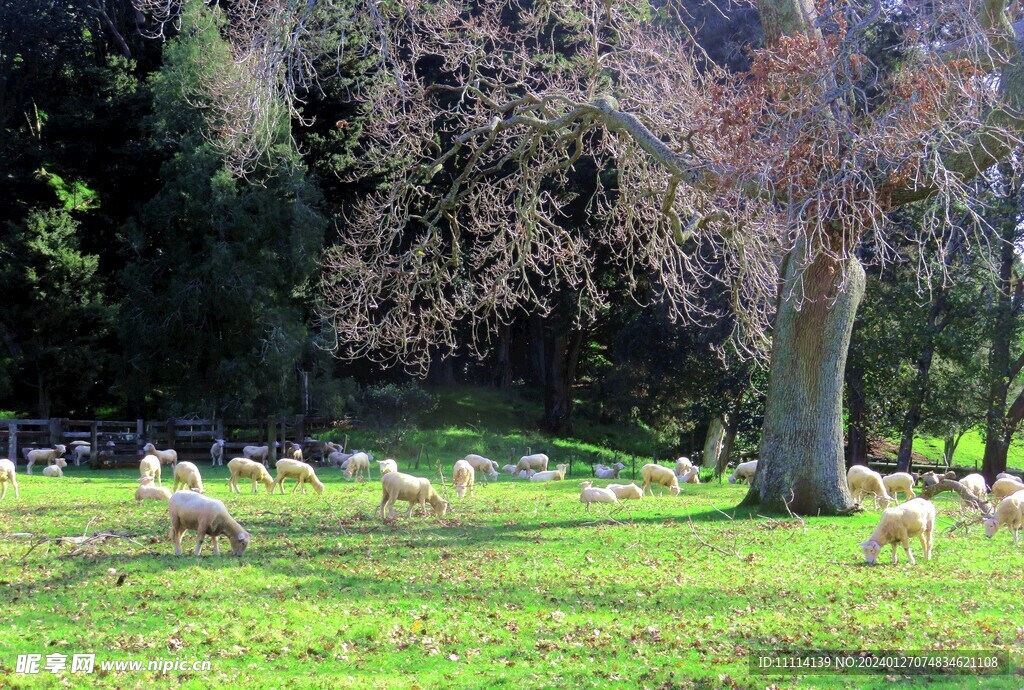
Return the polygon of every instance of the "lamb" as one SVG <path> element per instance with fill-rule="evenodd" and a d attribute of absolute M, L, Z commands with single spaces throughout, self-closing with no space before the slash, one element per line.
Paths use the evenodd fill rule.
<path fill-rule="evenodd" d="M 748 482 L 755 476 L 758 463 L 757 459 L 750 461 L 738 464 L 733 474 L 728 479 L 729 483 Z"/>
<path fill-rule="evenodd" d="M 274 480 L 275 487 L 280 487 L 282 495 L 284 492 L 283 481 L 288 478 L 295 478 L 296 482 L 293 493 L 301 486 L 305 494 L 305 483 L 311 484 L 318 495 L 323 493 L 324 485 L 318 478 L 312 466 L 306 463 L 290 459 L 281 459 L 276 464 L 277 474 Z"/>
<path fill-rule="evenodd" d="M 347 464 L 343 465 L 343 474 L 346 479 L 354 479 L 357 481 L 363 478 L 364 471 L 366 475 L 365 479 L 368 479 L 370 475 L 370 458 L 368 454 L 364 452 L 357 452 L 348 459 Z"/>
<path fill-rule="evenodd" d="M 497 480 L 498 476 L 498 465 L 491 460 L 482 456 L 474 454 L 470 454 L 461 459 L 470 464 L 475 470 L 480 472 L 483 480 Z"/>
<path fill-rule="evenodd" d="M 622 463 L 616 463 L 612 466 L 607 466 L 599 463 L 595 465 L 595 476 L 598 478 L 605 479 L 612 478 L 617 479 L 621 470 L 625 467 Z"/>
<path fill-rule="evenodd" d="M 669 488 L 671 496 L 678 496 L 680 492 L 678 482 L 678 478 L 672 470 L 659 464 L 649 463 L 641 467 L 641 476 L 643 480 L 642 489 L 642 493 L 646 494 L 648 490 L 653 497 L 653 490 L 652 485 L 659 485 L 661 489 L 660 495 L 664 495 L 665 487 Z"/>
<path fill-rule="evenodd" d="M 26 473 L 32 475 L 32 468 L 35 463 L 42 461 L 48 465 L 56 463 L 58 464 L 63 463 L 61 467 L 66 466 L 66 462 L 62 458 L 67 449 L 64 445 L 58 444 L 50 449 L 27 449 L 23 452 L 27 462 Z"/>
<path fill-rule="evenodd" d="M 564 464 L 557 465 L 555 470 L 536 472 L 529 477 L 529 481 L 534 482 L 559 481 L 564 479 L 565 473 L 568 468 L 568 465 Z"/>
<path fill-rule="evenodd" d="M 42 475 L 46 477 L 63 477 L 63 473 L 61 467 L 57 465 L 49 465 L 42 469 Z"/>
<path fill-rule="evenodd" d="M 592 503 L 618 503 L 618 499 L 616 494 L 607 488 L 593 487 L 591 481 L 585 481 L 581 483 L 580 502 L 586 506 L 587 512 L 590 512 L 590 507 Z"/>
<path fill-rule="evenodd" d="M 504 472 L 510 475 L 515 476 L 517 472 L 516 465 L 510 464 L 506 464 L 501 468 L 503 473 Z"/>
<path fill-rule="evenodd" d="M 886 489 L 898 505 L 898 494 L 902 492 L 906 494 L 906 499 L 913 499 L 916 495 L 912 488 L 915 484 L 915 480 L 912 474 L 903 472 L 896 472 L 883 477 L 882 481 Z"/>
<path fill-rule="evenodd" d="M 72 454 L 75 466 L 80 466 L 82 460 L 88 460 L 91 455 L 91 448 L 89 444 L 76 441 L 72 443 Z"/>
<path fill-rule="evenodd" d="M 159 460 L 161 464 L 167 464 L 174 468 L 177 463 L 177 455 L 176 451 L 172 449 L 162 450 L 157 450 L 152 443 L 147 443 L 143 448 L 143 452 L 147 454 L 156 456 Z"/>
<path fill-rule="evenodd" d="M 140 502 L 147 499 L 169 501 L 172 495 L 171 491 L 161 486 L 154 486 L 152 477 L 140 477 L 138 481 L 140 484 L 136 491 L 135 496 L 136 501 Z"/>
<path fill-rule="evenodd" d="M 883 503 L 883 509 L 888 507 L 893 501 L 887 491 L 880 474 L 863 465 L 852 465 L 848 471 L 847 476 L 848 485 L 855 501 L 861 503 L 865 494 L 872 494 L 874 507 L 878 507 L 880 497 Z"/>
<path fill-rule="evenodd" d="M 377 461 L 379 466 L 381 476 L 382 476 L 390 472 L 397 472 L 398 470 L 397 462 L 393 459 L 386 459 L 383 461 Z"/>
<path fill-rule="evenodd" d="M 693 464 L 688 457 L 682 456 L 676 460 L 675 467 L 675 474 L 680 478 L 685 474 L 689 474 L 689 471 L 693 468 Z"/>
<path fill-rule="evenodd" d="M 683 473 L 678 475 L 679 484 L 700 484 L 700 479 L 699 477 L 700 471 L 699 467 L 694 466 Z"/>
<path fill-rule="evenodd" d="M 976 473 L 972 473 L 959 480 L 960 484 L 970 491 L 974 496 L 980 500 L 985 500 L 988 488 L 983 475 Z"/>
<path fill-rule="evenodd" d="M 518 472 L 517 476 L 521 479 L 530 479 L 537 471 L 530 469 L 526 469 Z"/>
<path fill-rule="evenodd" d="M 1012 477 L 1004 477 L 996 480 L 992 487 L 989 496 L 994 503 L 1024 489 L 1024 483 L 1017 479 Z"/>
<path fill-rule="evenodd" d="M 892 564 L 898 563 L 897 544 L 902 545 L 911 564 L 915 564 L 915 559 L 910 549 L 909 538 L 915 536 L 920 538 L 925 554 L 926 561 L 931 559 L 933 533 L 937 511 L 931 502 L 923 498 L 914 498 L 897 507 L 885 509 L 877 526 L 869 539 L 861 544 L 862 549 L 867 563 L 874 564 L 882 548 L 887 545 L 892 544 Z"/>
<path fill-rule="evenodd" d="M 0 458 L 0 499 L 5 498 L 7 491 L 7 484 L 9 483 L 13 486 L 16 498 L 20 498 L 20 494 L 17 481 L 15 464 L 10 459 L 4 458 Z"/>
<path fill-rule="evenodd" d="M 270 448 L 269 445 L 257 446 L 250 446 L 252 445 L 243 447 L 242 456 L 247 459 L 258 461 L 265 466 L 268 466 L 268 461 Z M 275 447 L 278 445 L 275 441 Z"/>
<path fill-rule="evenodd" d="M 299 461 L 303 461 L 303 453 L 301 445 L 297 444 L 298 443 L 286 442 L 285 453 L 292 459 Z"/>
<path fill-rule="evenodd" d="M 921 476 L 921 481 L 923 486 L 926 487 L 935 485 L 942 481 L 943 479 L 956 480 L 955 472 L 949 471 L 942 475 L 939 475 L 934 472 L 929 471 Z"/>
<path fill-rule="evenodd" d="M 547 455 L 543 454 L 531 454 L 533 455 L 522 456 L 517 464 L 517 471 L 521 471 L 525 469 L 532 469 L 536 471 L 546 471 L 548 466 L 549 459 Z"/>
<path fill-rule="evenodd" d="M 257 493 L 257 482 L 262 482 L 268 491 L 273 493 L 274 481 L 267 470 L 261 463 L 244 458 L 233 458 L 227 465 L 231 475 L 229 481 L 229 492 L 241 493 L 238 483 L 238 478 L 246 478 L 251 480 L 251 493 Z"/>
<path fill-rule="evenodd" d="M 174 482 L 172 491 L 177 493 L 179 485 L 184 489 L 186 487 L 191 490 L 200 493 L 205 493 L 205 490 L 198 467 L 194 463 L 182 461 L 174 466 Z"/>
<path fill-rule="evenodd" d="M 1024 491 L 1020 491 L 1009 496 L 1000 502 L 993 515 L 984 520 L 986 538 L 992 538 L 1002 525 L 1013 532 L 1013 540 L 1016 544 L 1019 539 L 1019 531 L 1024 525 Z"/>
<path fill-rule="evenodd" d="M 181 537 L 186 530 L 195 530 L 197 539 L 194 555 L 199 556 L 205 535 L 212 536 L 214 555 L 221 555 L 217 540 L 218 536 L 226 536 L 231 544 L 232 551 L 235 556 L 242 556 L 251 541 L 250 534 L 236 521 L 232 518 L 222 502 L 193 492 L 176 493 L 170 498 L 168 507 L 171 524 L 170 535 L 174 545 L 175 555 L 182 556 Z"/>
<path fill-rule="evenodd" d="M 468 461 L 464 459 L 456 460 L 453 470 L 453 481 L 456 497 L 460 498 L 464 498 L 468 489 L 471 495 L 473 493 L 475 480 L 475 473 L 473 465 Z"/>
<path fill-rule="evenodd" d="M 399 472 L 392 472 L 382 477 L 382 498 L 380 506 L 381 519 L 384 519 L 384 511 L 387 506 L 391 520 L 395 518 L 394 503 L 398 500 L 409 501 L 409 506 L 406 517 L 410 518 L 415 504 L 420 504 L 421 513 L 426 514 L 426 502 L 430 503 L 435 517 L 442 517 L 448 510 L 449 504 L 438 495 L 428 479 L 417 477 Z"/>
<path fill-rule="evenodd" d="M 161 474 L 162 476 L 162 469 L 160 461 L 155 455 L 146 455 L 140 462 L 140 477 L 149 477 L 155 480 L 158 485 L 162 485 Z"/>
<path fill-rule="evenodd" d="M 223 460 L 225 440 L 223 439 L 217 439 L 211 447 L 210 452 L 213 466 L 223 465 Z"/>
<path fill-rule="evenodd" d="M 633 482 L 629 484 L 609 484 L 606 488 L 614 493 L 618 500 L 642 500 L 643 496 L 643 490 Z"/>

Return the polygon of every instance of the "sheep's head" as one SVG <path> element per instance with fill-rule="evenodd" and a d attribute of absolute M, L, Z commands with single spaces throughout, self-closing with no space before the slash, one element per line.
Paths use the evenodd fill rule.
<path fill-rule="evenodd" d="M 324 484 L 317 479 L 315 476 L 310 479 L 314 489 L 318 495 L 322 495 L 324 490 Z"/>
<path fill-rule="evenodd" d="M 990 517 L 984 520 L 985 532 L 986 537 L 991 538 L 995 535 L 998 530 L 999 524 L 997 520 L 993 517 Z"/>
<path fill-rule="evenodd" d="M 61 457 L 58 457 L 55 459 L 55 463 L 58 467 L 63 468 L 67 467 L 67 463 L 65 459 Z"/>
<path fill-rule="evenodd" d="M 680 493 L 680 489 L 678 485 L 674 485 L 669 487 L 670 494 L 673 496 L 678 496 Z"/>
<path fill-rule="evenodd" d="M 875 564 L 878 556 L 881 550 L 881 547 L 876 540 L 869 540 L 860 544 L 866 561 L 869 564 Z"/>
<path fill-rule="evenodd" d="M 147 443 L 142 450 L 146 453 L 154 453 L 156 450 L 155 446 L 151 443 Z"/>
<path fill-rule="evenodd" d="M 250 535 L 247 531 L 243 530 L 237 534 L 232 534 L 228 535 L 231 545 L 234 556 L 242 556 L 250 542 Z"/>
<path fill-rule="evenodd" d="M 731 484 L 735 484 L 737 478 L 735 474 L 728 478 L 728 482 Z"/>
<path fill-rule="evenodd" d="M 55 449 L 59 451 L 60 454 L 64 454 L 66 451 L 66 446 L 61 444 L 57 444 L 56 446 L 55 444 Z"/>
<path fill-rule="evenodd" d="M 459 484 L 455 486 L 455 491 L 456 497 L 460 498 L 464 498 L 466 494 L 466 484 Z"/>

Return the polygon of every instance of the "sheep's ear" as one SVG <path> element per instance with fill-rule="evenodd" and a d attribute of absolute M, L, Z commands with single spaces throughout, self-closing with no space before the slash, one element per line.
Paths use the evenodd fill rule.
<path fill-rule="evenodd" d="M 245 531 L 241 531 L 237 536 L 237 540 L 241 542 L 247 542 L 250 538 L 248 533 Z"/>

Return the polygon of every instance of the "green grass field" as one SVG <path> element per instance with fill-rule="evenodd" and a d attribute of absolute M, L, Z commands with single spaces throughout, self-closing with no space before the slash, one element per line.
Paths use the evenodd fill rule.
<path fill-rule="evenodd" d="M 392 525 L 374 515 L 380 496 L 379 480 L 353 485 L 323 467 L 324 495 L 228 495 L 225 471 L 202 466 L 209 495 L 221 499 L 254 537 L 246 556 L 172 556 L 165 503 L 132 501 L 136 472 L 69 470 L 62 480 L 20 475 L 21 499 L 9 494 L 0 507 L 0 686 L 207 687 L 473 688 L 600 687 L 656 688 L 889 687 L 895 676 L 767 676 L 751 674 L 747 654 L 767 648 L 924 649 L 1003 651 L 1020 665 L 1024 634 L 1020 582 L 1024 551 L 1004 532 L 986 540 L 980 525 L 948 535 L 957 509 L 952 499 L 939 498 L 940 525 L 931 562 L 906 563 L 865 566 L 858 548 L 877 522 L 877 512 L 837 519 L 779 520 L 733 509 L 746 489 L 728 484 L 686 486 L 680 498 L 650 497 L 612 515 L 600 505 L 589 516 L 578 501 L 578 479 L 540 485 L 504 478 L 496 485 L 480 485 L 444 519 L 400 516 Z M 96 653 L 94 674 L 15 674 L 17 654 Z M 119 539 L 71 556 L 71 545 L 31 548 L 39 536 L 80 535 L 86 530 L 130 531 L 138 544 Z M 102 660 L 209 660 L 209 672 L 101 672 Z M 1006 676 L 899 679 L 931 688 L 1021 688 L 1024 674 Z"/>

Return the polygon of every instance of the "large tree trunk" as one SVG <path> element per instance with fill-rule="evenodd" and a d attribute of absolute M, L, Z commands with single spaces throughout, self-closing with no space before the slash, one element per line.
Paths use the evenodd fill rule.
<path fill-rule="evenodd" d="M 573 394 L 572 389 L 576 379 L 577 366 L 583 341 L 583 332 L 579 329 L 551 337 L 546 343 L 547 359 L 544 397 L 545 405 L 544 416 L 541 421 L 541 426 L 549 432 L 559 434 L 572 433 Z"/>
<path fill-rule="evenodd" d="M 847 465 L 866 465 L 868 448 L 867 429 L 867 406 L 864 391 L 863 371 L 859 369 L 846 372 L 847 394 L 849 403 L 847 433 Z"/>
<path fill-rule="evenodd" d="M 496 388 L 503 390 L 510 388 L 512 383 L 512 371 L 511 342 L 512 338 L 511 333 L 511 326 L 507 324 L 502 324 L 499 328 L 497 351 L 497 360 L 494 375 L 494 384 Z"/>
<path fill-rule="evenodd" d="M 735 410 L 728 415 L 724 438 L 721 447 L 717 464 L 715 468 L 715 476 L 717 477 L 722 475 L 730 462 L 738 432 L 740 414 Z"/>
<path fill-rule="evenodd" d="M 922 413 L 929 386 L 930 372 L 934 350 L 934 346 L 930 341 L 917 360 L 917 372 L 910 393 L 907 410 L 905 414 L 900 445 L 897 455 L 897 472 L 908 472 L 911 464 L 913 442 L 916 430 L 922 419 Z"/>
<path fill-rule="evenodd" d="M 865 278 L 863 268 L 854 257 L 841 264 L 821 253 L 807 266 L 808 246 L 804 242 L 788 255 L 781 266 L 780 304 L 775 319 L 767 398 L 758 470 L 745 503 L 759 503 L 764 510 L 783 511 L 787 507 L 800 514 L 838 514 L 854 506 L 845 478 L 842 430 L 842 391 L 846 358 L 857 307 L 863 297 Z"/>
<path fill-rule="evenodd" d="M 724 419 L 722 414 L 718 414 L 713 416 L 710 422 L 706 436 L 701 459 L 702 467 L 715 469 L 717 467 L 719 458 L 721 452 L 726 431 Z"/>

